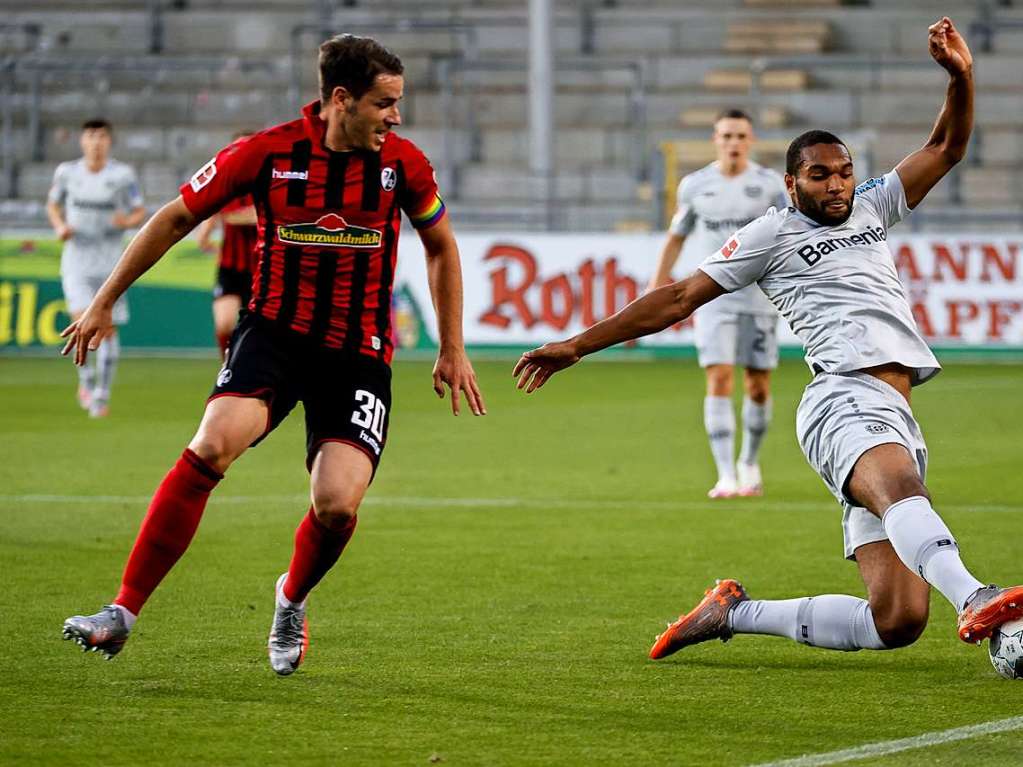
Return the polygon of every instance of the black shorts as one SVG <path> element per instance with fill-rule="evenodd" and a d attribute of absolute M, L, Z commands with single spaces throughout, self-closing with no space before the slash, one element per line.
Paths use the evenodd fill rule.
<path fill-rule="evenodd" d="M 384 362 L 362 355 L 351 355 L 317 345 L 288 330 L 283 330 L 257 315 L 244 312 L 229 342 L 227 358 L 218 375 L 210 400 L 223 396 L 257 397 L 268 402 L 270 411 L 267 428 L 252 444 L 256 445 L 281 423 L 299 401 L 304 404 L 307 439 L 307 468 L 311 468 L 317 450 L 324 442 L 342 442 L 362 450 L 371 460 L 375 472 L 387 438 L 391 401 L 391 370 Z"/>
<path fill-rule="evenodd" d="M 236 295 L 240 297 L 243 307 L 248 304 L 251 297 L 252 279 L 252 272 L 221 267 L 218 269 L 217 280 L 213 290 L 214 299 L 227 295 Z"/>

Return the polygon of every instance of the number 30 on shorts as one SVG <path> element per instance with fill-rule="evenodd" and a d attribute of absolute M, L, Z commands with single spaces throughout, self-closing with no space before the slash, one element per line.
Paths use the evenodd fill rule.
<path fill-rule="evenodd" d="M 386 415 L 386 404 L 370 391 L 360 389 L 355 392 L 355 398 L 358 408 L 353 414 L 351 420 L 355 425 L 368 430 L 378 440 L 383 441 L 383 432 Z"/>

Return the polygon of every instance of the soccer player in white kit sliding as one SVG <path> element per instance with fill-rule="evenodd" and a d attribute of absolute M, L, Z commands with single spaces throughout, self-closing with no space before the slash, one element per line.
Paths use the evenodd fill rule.
<path fill-rule="evenodd" d="M 1023 617 L 1023 586 L 1003 589 L 980 582 L 963 565 L 955 538 L 933 508 L 924 480 L 927 451 L 910 407 L 910 389 L 939 373 L 939 364 L 919 334 L 886 242 L 888 228 L 903 218 L 964 155 L 973 122 L 972 55 L 947 16 L 929 28 L 929 51 L 950 77 L 944 105 L 927 142 L 886 175 L 855 186 L 852 161 L 845 145 L 832 134 L 815 130 L 795 138 L 788 150 L 786 182 L 794 207 L 771 212 L 738 231 L 689 278 L 650 293 L 576 337 L 526 353 L 515 366 L 519 387 L 533 392 L 556 372 L 597 350 L 669 327 L 719 295 L 756 282 L 801 338 L 813 375 L 797 412 L 797 434 L 806 457 L 842 505 L 846 556 L 856 561 L 867 589 L 867 600 L 845 595 L 826 595 L 778 601 L 751 600 L 737 580 L 719 581 L 699 604 L 659 636 L 649 655 L 659 659 L 691 644 L 741 633 L 778 635 L 809 645 L 837 650 L 890 649 L 914 643 L 927 623 L 931 585 L 957 609 L 959 638 L 978 643 L 1004 622 Z"/>
<path fill-rule="evenodd" d="M 748 285 L 702 306 L 694 315 L 698 360 L 706 375 L 704 421 L 718 477 L 708 497 L 761 496 L 763 489 L 758 457 L 760 446 L 771 420 L 770 373 L 778 363 L 777 325 L 778 312 L 756 285 Z M 672 283 L 671 272 L 684 245 L 702 257 L 721 248 L 731 233 L 775 207 L 786 208 L 789 200 L 784 180 L 779 174 L 748 159 L 754 138 L 752 119 L 740 109 L 722 111 L 714 125 L 713 140 L 717 156 L 716 161 L 682 179 L 677 191 L 677 209 L 670 226 L 649 291 Z M 742 407 L 743 436 L 738 461 L 735 455 L 736 421 L 732 403 L 734 365 L 743 366 L 745 394 Z"/>
<path fill-rule="evenodd" d="M 69 314 L 75 322 L 89 305 L 101 285 L 111 273 L 121 254 L 123 231 L 140 225 L 145 217 L 145 209 L 136 174 L 130 166 L 109 157 L 112 140 L 112 127 L 105 119 L 92 119 L 83 124 L 80 142 L 83 156 L 79 160 L 61 163 L 56 169 L 47 202 L 47 214 L 54 231 L 64 244 L 61 260 L 61 280 Z M 97 351 L 95 368 L 85 365 L 78 368 L 79 382 L 78 403 L 94 418 L 108 415 L 110 391 L 119 355 L 119 339 L 115 331 L 105 338 Z M 126 324 L 129 318 L 127 299 L 122 296 L 113 307 L 113 323 L 118 326 Z"/>

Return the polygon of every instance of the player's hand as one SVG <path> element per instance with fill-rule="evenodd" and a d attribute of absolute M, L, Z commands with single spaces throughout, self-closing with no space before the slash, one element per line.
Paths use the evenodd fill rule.
<path fill-rule="evenodd" d="M 513 376 L 518 378 L 517 386 L 520 390 L 524 388 L 527 394 L 531 393 L 542 386 L 556 372 L 571 366 L 581 359 L 572 343 L 567 341 L 551 343 L 523 354 L 513 370 Z"/>
<path fill-rule="evenodd" d="M 197 243 L 200 250 L 207 253 L 212 253 L 216 251 L 216 245 L 210 237 L 199 237 Z"/>
<path fill-rule="evenodd" d="M 60 353 L 65 357 L 74 349 L 74 363 L 79 366 L 83 366 L 86 362 L 88 352 L 96 350 L 104 338 L 113 331 L 112 309 L 98 306 L 93 303 L 86 310 L 78 320 L 71 323 L 60 335 L 68 340 Z"/>
<path fill-rule="evenodd" d="M 69 239 L 74 236 L 74 229 L 65 223 L 59 228 L 55 231 L 59 240 L 64 241 Z"/>
<path fill-rule="evenodd" d="M 460 414 L 460 398 L 463 393 L 473 414 L 478 416 L 487 414 L 482 395 L 477 382 L 476 375 L 464 349 L 449 352 L 443 351 L 439 354 L 433 370 L 433 387 L 439 398 L 443 399 L 445 395 L 444 384 L 448 386 L 451 392 L 452 413 L 456 416 Z"/>
<path fill-rule="evenodd" d="M 928 47 L 932 58 L 952 75 L 963 75 L 970 71 L 973 62 L 972 55 L 965 40 L 960 34 L 950 19 L 946 16 L 928 28 Z"/>

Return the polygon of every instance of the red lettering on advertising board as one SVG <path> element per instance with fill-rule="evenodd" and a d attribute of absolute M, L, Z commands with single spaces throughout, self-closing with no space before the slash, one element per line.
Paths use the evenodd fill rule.
<path fill-rule="evenodd" d="M 504 265 L 490 273 L 492 296 L 492 306 L 480 318 L 480 322 L 503 328 L 509 327 L 513 320 L 501 313 L 501 309 L 506 303 L 517 313 L 519 321 L 527 328 L 533 327 L 536 321 L 526 302 L 524 294 L 533 284 L 536 278 L 537 270 L 536 260 L 529 251 L 519 247 L 503 244 L 495 244 L 484 257 L 484 261 L 499 259 L 508 259 L 521 265 L 524 272 L 523 280 L 517 287 L 511 288 L 508 284 L 508 268 Z"/>
<path fill-rule="evenodd" d="M 998 247 L 986 244 L 980 246 L 983 255 L 982 268 L 980 280 L 986 282 L 992 282 L 991 266 L 996 266 L 1002 277 L 1007 283 L 1016 280 L 1016 273 L 1018 250 L 1018 245 L 1010 242 L 1006 247 L 1006 251 L 1004 259 Z"/>
<path fill-rule="evenodd" d="M 507 244 L 494 244 L 483 258 L 485 262 L 496 261 L 500 263 L 489 274 L 491 293 L 490 307 L 480 316 L 480 322 L 504 329 L 517 322 L 528 329 L 540 322 L 562 331 L 575 319 L 587 327 L 598 321 L 595 304 L 598 280 L 602 283 L 603 313 L 609 316 L 637 298 L 639 291 L 637 280 L 619 270 L 617 258 L 611 256 L 599 264 L 592 259 L 584 260 L 573 273 L 558 273 L 546 279 L 540 279 L 537 258 L 527 249 Z M 513 268 L 521 272 L 521 277 L 513 286 L 510 273 Z"/>
<path fill-rule="evenodd" d="M 912 247 L 909 243 L 904 243 L 896 249 L 894 256 L 894 261 L 897 272 L 902 280 L 918 281 L 922 279 L 922 274 L 917 264 L 915 254 Z"/>
<path fill-rule="evenodd" d="M 978 304 L 972 301 L 956 301 L 946 301 L 947 319 L 947 336 L 951 338 L 961 338 L 962 334 L 962 325 L 978 318 L 980 314 L 980 308 Z"/>
<path fill-rule="evenodd" d="M 1023 301 L 992 301 L 988 303 L 989 319 L 987 334 L 989 339 L 996 340 L 1001 340 L 1006 326 L 1010 324 L 1016 315 L 1023 311 Z"/>
<path fill-rule="evenodd" d="M 935 334 L 933 325 L 927 305 L 922 301 L 914 301 L 911 306 L 912 314 L 920 332 L 926 338 L 932 338 Z"/>
<path fill-rule="evenodd" d="M 965 281 L 967 276 L 967 262 L 968 246 L 961 246 L 958 259 L 946 245 L 934 242 L 933 247 L 935 257 L 933 279 L 936 283 L 945 281 L 947 271 L 951 271 L 954 279 L 960 282 Z"/>

